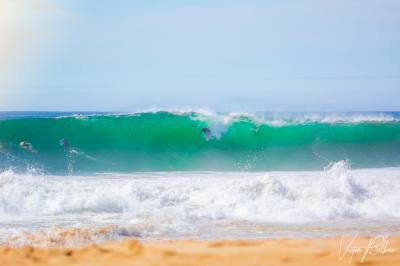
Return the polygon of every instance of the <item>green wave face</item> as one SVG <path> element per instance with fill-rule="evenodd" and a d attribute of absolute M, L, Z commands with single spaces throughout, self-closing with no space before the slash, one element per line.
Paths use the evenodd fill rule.
<path fill-rule="evenodd" d="M 106 115 L 100 116 L 51 118 L 29 118 L 0 120 L 0 169 L 12 168 L 25 169 L 28 165 L 53 173 L 113 172 L 146 171 L 215 170 L 233 171 L 240 170 L 310 170 L 321 169 L 332 161 L 349 160 L 354 168 L 400 166 L 400 121 L 341 122 L 329 123 L 319 122 L 287 123 L 278 126 L 259 122 L 247 117 L 240 116 L 221 122 L 212 117 L 205 117 L 195 113 L 176 114 L 167 112 L 158 112 L 119 116 Z M 68 152 L 58 144 L 61 138 L 67 139 L 71 148 Z M 30 152 L 20 147 L 20 141 L 30 142 L 34 151 Z M 209 128 L 212 135 L 210 139 L 202 132 L 202 128 Z"/>

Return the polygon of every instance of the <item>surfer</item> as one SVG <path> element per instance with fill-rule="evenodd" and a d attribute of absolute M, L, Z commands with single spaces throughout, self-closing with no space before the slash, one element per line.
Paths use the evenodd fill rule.
<path fill-rule="evenodd" d="M 26 141 L 21 141 L 23 142 L 20 142 L 19 146 L 24 149 L 32 153 L 34 153 L 35 152 L 33 148 L 32 144 Z"/>
<path fill-rule="evenodd" d="M 63 138 L 59 140 L 59 145 L 63 147 L 65 151 L 71 152 L 71 148 L 67 139 Z"/>
<path fill-rule="evenodd" d="M 201 132 L 205 137 L 208 142 L 212 137 L 212 134 L 210 129 L 206 127 L 202 129 L 201 128 Z"/>

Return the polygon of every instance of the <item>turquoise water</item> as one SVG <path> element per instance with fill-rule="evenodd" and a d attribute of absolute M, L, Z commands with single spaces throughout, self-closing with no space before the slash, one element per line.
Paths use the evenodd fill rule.
<path fill-rule="evenodd" d="M 198 112 L 176 112 L 157 111 L 121 115 L 100 113 L 95 114 L 59 113 L 0 113 L 0 169 L 24 170 L 31 167 L 50 173 L 70 173 L 153 171 L 260 171 L 283 170 L 321 170 L 331 162 L 346 160 L 351 162 L 353 168 L 400 167 L 400 121 L 398 113 L 301 113 L 281 114 L 263 113 L 253 114 L 225 114 Z M 70 147 L 66 150 L 58 144 L 61 138 L 67 139 Z M 22 140 L 30 144 L 33 151 L 20 147 Z M 212 136 L 207 136 L 201 131 L 205 128 L 209 128 Z"/>

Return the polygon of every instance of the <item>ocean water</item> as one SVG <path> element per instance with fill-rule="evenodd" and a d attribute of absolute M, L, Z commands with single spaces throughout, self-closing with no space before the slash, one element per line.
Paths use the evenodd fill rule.
<path fill-rule="evenodd" d="M 78 245 L 107 240 L 130 238 L 145 240 L 152 239 L 189 239 L 304 237 L 352 234 L 399 234 L 400 228 L 400 113 L 392 112 L 338 113 L 218 113 L 206 111 L 149 111 L 129 114 L 91 113 L 56 113 L 8 112 L 0 113 L 0 245 Z"/>

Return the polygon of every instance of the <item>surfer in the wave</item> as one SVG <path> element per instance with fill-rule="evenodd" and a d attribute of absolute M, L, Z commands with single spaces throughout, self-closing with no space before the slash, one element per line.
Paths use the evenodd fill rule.
<path fill-rule="evenodd" d="M 71 148 L 67 139 L 65 138 L 61 138 L 59 141 L 59 145 L 63 148 L 66 153 L 66 156 L 68 160 L 68 164 L 67 169 L 68 169 L 68 173 L 72 174 L 74 170 L 74 158 L 73 153 L 75 153 L 75 151 Z"/>
<path fill-rule="evenodd" d="M 63 147 L 65 151 L 69 152 L 70 154 L 71 152 L 72 151 L 70 146 L 68 140 L 64 138 L 63 138 L 59 140 L 59 145 Z"/>
<path fill-rule="evenodd" d="M 21 141 L 23 142 L 20 142 L 19 146 L 24 149 L 32 153 L 35 153 L 36 152 L 33 148 L 32 144 L 26 141 Z"/>
<path fill-rule="evenodd" d="M 73 155 L 81 156 L 85 157 L 85 158 L 90 160 L 97 161 L 95 158 L 88 155 L 83 152 L 78 150 L 75 148 L 70 146 L 68 139 L 64 138 L 63 138 L 59 140 L 59 145 L 63 148 L 65 152 L 67 152 L 68 157 L 70 157 Z"/>
<path fill-rule="evenodd" d="M 201 128 L 201 132 L 205 137 L 208 142 L 212 137 L 212 133 L 210 129 L 206 127 L 202 129 Z"/>

